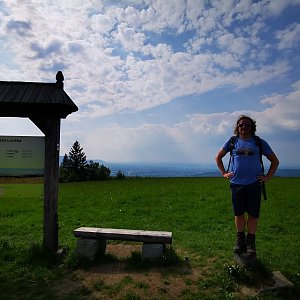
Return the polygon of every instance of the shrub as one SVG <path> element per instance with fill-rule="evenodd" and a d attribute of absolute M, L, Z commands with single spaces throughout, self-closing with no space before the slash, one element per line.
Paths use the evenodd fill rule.
<path fill-rule="evenodd" d="M 125 179 L 125 177 L 124 172 L 123 174 L 120 170 L 116 173 L 115 178 L 119 180 Z"/>

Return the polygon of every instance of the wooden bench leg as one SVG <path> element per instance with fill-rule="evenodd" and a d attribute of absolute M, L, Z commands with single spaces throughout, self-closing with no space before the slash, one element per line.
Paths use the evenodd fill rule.
<path fill-rule="evenodd" d="M 159 244 L 147 243 L 143 243 L 142 250 L 142 259 L 145 260 L 149 259 L 152 260 L 158 259 L 162 258 L 166 248 L 165 244 Z"/>
<path fill-rule="evenodd" d="M 104 239 L 95 239 L 81 238 L 77 240 L 77 242 L 76 255 L 81 258 L 87 259 L 91 261 L 95 260 L 97 256 L 102 256 L 105 254 L 106 246 L 106 240 Z"/>

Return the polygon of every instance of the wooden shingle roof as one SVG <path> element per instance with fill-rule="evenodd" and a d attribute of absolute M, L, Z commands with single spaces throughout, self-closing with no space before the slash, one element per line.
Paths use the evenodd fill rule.
<path fill-rule="evenodd" d="M 77 111 L 78 108 L 67 94 L 62 88 L 63 84 L 62 82 L 52 83 L 26 82 L 0 81 L 0 117 L 35 117 L 33 116 L 43 117 L 47 116 L 65 118 L 70 114 Z"/>

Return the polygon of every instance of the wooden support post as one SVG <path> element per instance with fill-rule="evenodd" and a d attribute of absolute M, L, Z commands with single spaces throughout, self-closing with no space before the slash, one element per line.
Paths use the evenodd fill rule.
<path fill-rule="evenodd" d="M 45 159 L 44 182 L 44 220 L 43 243 L 44 248 L 52 252 L 57 252 L 58 248 L 58 192 L 59 170 L 59 156 L 60 134 L 60 118 L 54 117 L 48 117 L 44 118 L 30 118 L 43 132 L 45 135 Z"/>
<path fill-rule="evenodd" d="M 51 126 L 49 126 L 49 130 L 45 136 L 45 163 L 44 186 L 44 227 L 43 244 L 44 248 L 54 252 L 58 251 L 58 192 L 59 170 L 59 158 L 60 136 L 60 118 L 49 118 L 48 122 L 51 121 Z"/>

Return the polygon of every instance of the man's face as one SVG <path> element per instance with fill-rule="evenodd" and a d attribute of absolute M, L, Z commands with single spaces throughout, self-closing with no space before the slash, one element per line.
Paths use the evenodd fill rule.
<path fill-rule="evenodd" d="M 246 133 L 250 133 L 251 131 L 251 121 L 247 119 L 242 119 L 238 124 L 239 133 L 245 134 Z"/>

